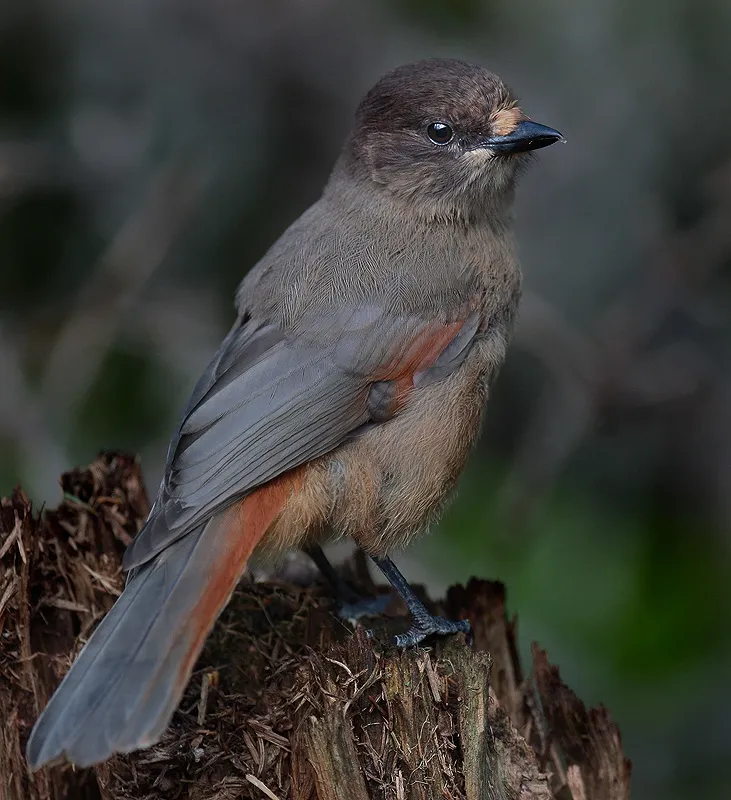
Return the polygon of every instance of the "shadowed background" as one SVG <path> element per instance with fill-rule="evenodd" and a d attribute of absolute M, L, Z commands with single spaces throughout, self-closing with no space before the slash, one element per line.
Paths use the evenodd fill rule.
<path fill-rule="evenodd" d="M 454 503 L 437 532 L 401 557 L 406 573 L 436 590 L 472 574 L 505 580 L 524 646 L 538 638 L 586 703 L 605 702 L 621 725 L 634 767 L 634 797 L 675 799 L 726 797 L 731 737 L 731 143 L 731 4 L 722 0 L 593 0 L 477 0 L 376 2 L 280 0 L 249 4 L 227 0 L 130 0 L 112 5 L 80 0 L 13 0 L 0 8 L 0 493 L 20 482 L 38 502 L 56 503 L 58 474 L 107 447 L 139 451 L 150 489 L 158 482 L 170 433 L 196 379 L 233 320 L 233 294 L 240 279 L 288 224 L 317 197 L 338 152 L 359 97 L 384 71 L 410 60 L 438 55 L 475 60 L 504 76 L 533 118 L 562 130 L 569 144 L 545 150 L 520 184 L 516 223 L 527 292 L 516 338 L 489 407 L 485 433 Z"/>

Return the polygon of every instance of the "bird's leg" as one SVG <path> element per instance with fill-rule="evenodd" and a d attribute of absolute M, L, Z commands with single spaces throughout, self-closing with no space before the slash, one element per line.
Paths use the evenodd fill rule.
<path fill-rule="evenodd" d="M 416 595 L 404 576 L 389 557 L 379 557 L 371 556 L 372 559 L 405 602 L 412 617 L 412 624 L 406 634 L 394 636 L 395 644 L 401 648 L 415 646 L 428 636 L 435 635 L 446 635 L 459 632 L 470 633 L 470 625 L 467 620 L 451 621 L 431 614 Z"/>
<path fill-rule="evenodd" d="M 339 605 L 339 616 L 350 621 L 354 621 L 364 616 L 373 616 L 382 613 L 390 601 L 388 594 L 377 597 L 367 597 L 358 593 L 346 582 L 332 565 L 319 545 L 315 544 L 307 547 L 305 551 L 312 559 L 332 588 L 337 598 Z"/>
<path fill-rule="evenodd" d="M 345 602 L 357 602 L 361 597 L 340 575 L 330 562 L 319 544 L 314 544 L 307 547 L 305 551 L 313 561 L 327 581 L 340 601 Z"/>

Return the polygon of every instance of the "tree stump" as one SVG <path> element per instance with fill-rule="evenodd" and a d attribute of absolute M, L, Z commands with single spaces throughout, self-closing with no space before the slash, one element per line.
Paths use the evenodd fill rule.
<path fill-rule="evenodd" d="M 137 461 L 121 454 L 104 454 L 87 468 L 62 475 L 64 499 L 57 509 L 36 515 L 20 489 L 0 503 L 0 744 L 0 800 L 241 800 L 384 800 L 623 800 L 629 797 L 630 765 L 623 753 L 619 733 L 604 707 L 588 710 L 564 684 L 542 650 L 533 647 L 531 681 L 524 675 L 516 649 L 516 623 L 507 619 L 503 585 L 474 579 L 465 587 L 453 587 L 442 604 L 431 604 L 438 612 L 472 621 L 474 642 L 457 636 L 435 642 L 432 647 L 399 652 L 389 644 L 391 635 L 408 627 L 404 609 L 395 598 L 386 618 L 372 621 L 373 632 L 341 622 L 326 589 L 280 582 L 242 584 L 214 629 L 168 731 L 158 745 L 83 771 L 64 765 L 29 773 L 22 753 L 33 723 L 81 646 L 123 587 L 120 556 L 148 513 L 148 504 Z"/>

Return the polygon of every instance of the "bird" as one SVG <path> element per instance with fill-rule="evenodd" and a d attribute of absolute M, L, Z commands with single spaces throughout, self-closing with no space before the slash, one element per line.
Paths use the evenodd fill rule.
<path fill-rule="evenodd" d="M 170 443 L 163 478 L 147 520 L 124 554 L 123 566 L 128 572 L 124 591 L 86 643 L 33 728 L 26 750 L 31 769 L 66 760 L 83 767 L 156 743 L 167 729 L 205 640 L 254 553 L 280 553 L 291 548 L 304 548 L 325 571 L 331 570 L 319 545 L 329 537 L 351 537 L 405 599 L 412 625 L 395 643 L 412 647 L 428 636 L 468 631 L 469 623 L 431 616 L 388 555 L 428 529 L 452 493 L 479 432 L 490 387 L 506 354 L 521 295 L 521 275 L 513 239 L 513 203 L 517 179 L 534 151 L 562 140 L 560 132 L 527 118 L 503 80 L 483 67 L 452 59 L 433 59 L 400 66 L 382 77 L 360 101 L 350 133 L 319 199 L 296 220 L 246 275 L 236 293 L 236 320 L 196 385 Z"/>

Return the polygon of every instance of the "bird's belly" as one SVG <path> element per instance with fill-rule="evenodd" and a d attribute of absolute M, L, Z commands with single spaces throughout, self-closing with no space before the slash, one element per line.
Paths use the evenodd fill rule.
<path fill-rule="evenodd" d="M 397 415 L 387 422 L 379 423 L 327 454 L 297 469 L 295 479 L 296 488 L 262 543 L 262 550 L 277 553 L 330 535 L 351 536 L 368 554 L 379 555 L 404 545 L 433 521 L 458 480 L 472 445 L 478 435 L 489 382 L 501 360 L 502 353 L 487 341 L 476 345 L 461 367 L 449 377 L 425 387 L 414 389 Z"/>
<path fill-rule="evenodd" d="M 373 427 L 329 456 L 328 468 L 335 490 L 330 522 L 334 533 L 351 535 L 361 547 L 371 554 L 382 554 L 393 548 L 403 546 L 415 535 L 423 531 L 435 517 L 455 485 L 462 471 L 470 449 L 478 434 L 486 396 L 484 376 L 477 363 L 466 363 L 454 375 L 422 389 L 414 389 L 402 411 L 390 421 Z"/>

